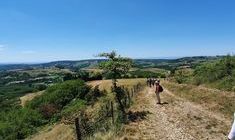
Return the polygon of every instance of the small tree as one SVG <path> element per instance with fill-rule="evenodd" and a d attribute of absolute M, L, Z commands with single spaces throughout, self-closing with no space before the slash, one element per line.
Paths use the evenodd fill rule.
<path fill-rule="evenodd" d="M 131 59 L 130 58 L 126 58 L 122 57 L 119 55 L 114 51 L 110 52 L 112 53 L 103 53 L 99 54 L 99 57 L 104 57 L 108 60 L 100 63 L 100 68 L 104 70 L 105 73 L 109 74 L 112 79 L 113 88 L 113 92 L 115 93 L 117 101 L 119 105 L 120 110 L 122 111 L 123 115 L 126 115 L 124 103 L 122 101 L 122 97 L 125 96 L 123 92 L 122 93 L 122 88 L 117 86 L 118 81 L 116 80 L 119 78 L 128 73 L 128 72 L 132 66 L 133 63 Z"/>

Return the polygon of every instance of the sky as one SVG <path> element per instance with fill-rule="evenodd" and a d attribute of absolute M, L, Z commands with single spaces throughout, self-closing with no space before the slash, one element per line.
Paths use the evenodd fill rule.
<path fill-rule="evenodd" d="M 235 0 L 0 0 L 0 63 L 29 62 L 45 62 L 59 60 L 76 60 L 96 58 L 95 55 L 104 52 L 117 51 L 119 54 L 133 58 L 159 58 L 208 55 L 235 54 Z"/>

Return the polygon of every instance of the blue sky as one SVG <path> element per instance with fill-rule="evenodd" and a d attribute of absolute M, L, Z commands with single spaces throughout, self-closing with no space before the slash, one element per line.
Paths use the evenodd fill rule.
<path fill-rule="evenodd" d="M 235 0 L 2 0 L 0 3 L 0 63 L 13 62 L 43 62 L 57 60 L 74 60 L 94 58 L 94 56 L 100 52 L 105 52 L 115 50 L 122 55 L 134 58 L 171 57 L 206 55 L 218 55 L 231 53 L 235 53 Z"/>

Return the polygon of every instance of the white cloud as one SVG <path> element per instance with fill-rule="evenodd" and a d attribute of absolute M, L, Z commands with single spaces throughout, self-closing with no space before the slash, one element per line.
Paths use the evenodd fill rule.
<path fill-rule="evenodd" d="M 35 54 L 36 52 L 32 50 L 24 50 L 26 51 L 21 51 L 22 54 Z"/>

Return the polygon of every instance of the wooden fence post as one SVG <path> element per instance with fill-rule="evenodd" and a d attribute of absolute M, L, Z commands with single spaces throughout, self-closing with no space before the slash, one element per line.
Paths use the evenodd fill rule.
<path fill-rule="evenodd" d="M 125 96 L 124 100 L 124 104 L 126 108 L 127 106 L 127 96 Z"/>
<path fill-rule="evenodd" d="M 131 104 L 131 99 L 129 91 L 128 93 L 128 101 L 129 107 Z"/>
<path fill-rule="evenodd" d="M 114 111 L 113 102 L 111 102 L 111 112 L 112 122 L 114 125 Z"/>
<path fill-rule="evenodd" d="M 131 95 L 132 99 L 134 96 L 134 91 L 132 90 Z"/>
<path fill-rule="evenodd" d="M 82 140 L 82 137 L 80 129 L 80 125 L 79 118 L 76 118 L 75 121 L 76 130 L 77 140 Z"/>
<path fill-rule="evenodd" d="M 109 116 L 109 104 L 106 104 L 106 116 L 110 117 Z"/>

